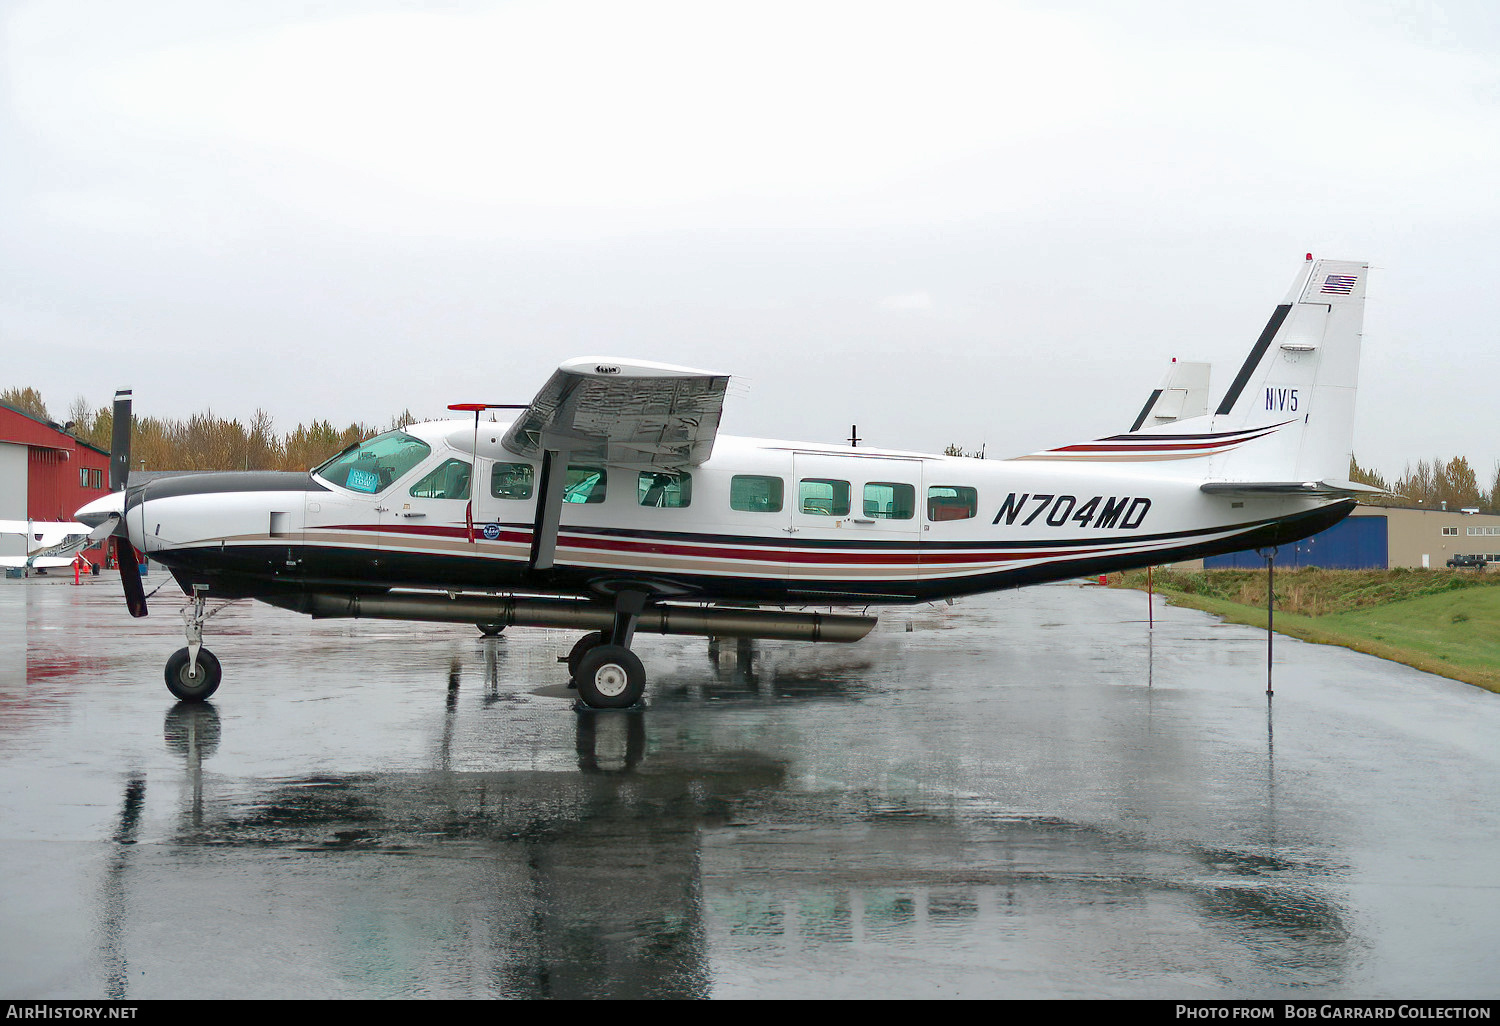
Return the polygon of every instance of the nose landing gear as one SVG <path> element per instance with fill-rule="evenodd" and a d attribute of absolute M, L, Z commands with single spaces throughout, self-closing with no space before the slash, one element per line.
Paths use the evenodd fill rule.
<path fill-rule="evenodd" d="M 222 679 L 222 670 L 219 662 L 212 652 L 202 647 L 202 631 L 204 623 L 211 614 L 205 612 L 207 586 L 194 584 L 191 613 L 185 606 L 182 613 L 188 646 L 177 651 L 168 659 L 165 669 L 165 684 L 173 695 L 182 701 L 199 702 L 207 699 L 217 690 Z"/>

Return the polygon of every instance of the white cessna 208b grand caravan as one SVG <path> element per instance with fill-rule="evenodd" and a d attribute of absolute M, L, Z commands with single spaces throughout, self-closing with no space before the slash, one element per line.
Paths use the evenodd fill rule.
<path fill-rule="evenodd" d="M 717 435 L 728 375 L 644 362 L 594 357 L 565 362 L 511 424 L 472 419 L 420 424 L 358 442 L 307 474 L 260 472 L 165 478 L 127 487 L 129 399 L 119 396 L 111 484 L 123 490 L 79 510 L 78 519 L 163 563 L 193 601 L 184 614 L 188 644 L 166 663 L 167 685 L 180 700 L 203 700 L 221 683 L 220 663 L 200 644 L 207 598 L 251 598 L 318 617 L 366 617 L 473 623 L 491 634 L 510 624 L 585 629 L 567 661 L 580 697 L 591 707 L 626 707 L 641 699 L 646 675 L 631 647 L 634 632 L 834 641 L 860 640 L 876 623 L 868 607 L 914 603 L 1295 541 L 1339 522 L 1368 488 L 1348 482 L 1367 264 L 1308 258 L 1213 413 L 1174 421 L 1159 413 L 1156 393 L 1130 432 L 1002 461 Z M 129 611 L 143 617 L 147 606 L 135 559 L 119 559 Z M 808 612 L 841 605 L 860 612 Z"/>

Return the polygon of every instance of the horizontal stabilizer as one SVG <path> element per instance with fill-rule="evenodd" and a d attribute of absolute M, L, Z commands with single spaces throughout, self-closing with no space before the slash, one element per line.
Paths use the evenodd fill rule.
<path fill-rule="evenodd" d="M 1300 481 L 1260 482 L 1238 481 L 1210 481 L 1200 485 L 1200 490 L 1208 494 L 1223 495 L 1294 495 L 1356 498 L 1391 494 L 1387 490 L 1346 480 L 1329 481 Z"/>

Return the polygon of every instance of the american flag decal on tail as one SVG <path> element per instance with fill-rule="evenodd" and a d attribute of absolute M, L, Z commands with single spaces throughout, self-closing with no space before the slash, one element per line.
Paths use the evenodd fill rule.
<path fill-rule="evenodd" d="M 1357 276 L 1332 274 L 1327 276 L 1325 282 L 1320 290 L 1322 293 L 1346 295 L 1351 293 L 1357 281 Z"/>

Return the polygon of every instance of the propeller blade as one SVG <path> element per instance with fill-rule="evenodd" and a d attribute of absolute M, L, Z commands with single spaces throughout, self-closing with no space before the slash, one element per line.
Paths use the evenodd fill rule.
<path fill-rule="evenodd" d="M 145 594 L 135 551 L 127 539 L 114 537 L 116 560 L 120 573 L 128 610 L 133 617 L 140 618 L 148 615 Z"/>
<path fill-rule="evenodd" d="M 123 531 L 123 519 L 117 516 L 112 515 L 90 532 L 87 543 L 82 548 L 89 549 L 104 541 L 115 534 L 118 529 Z"/>
<path fill-rule="evenodd" d="M 132 415 L 132 390 L 117 390 L 114 400 L 109 474 L 111 491 L 124 490 L 129 476 Z"/>

